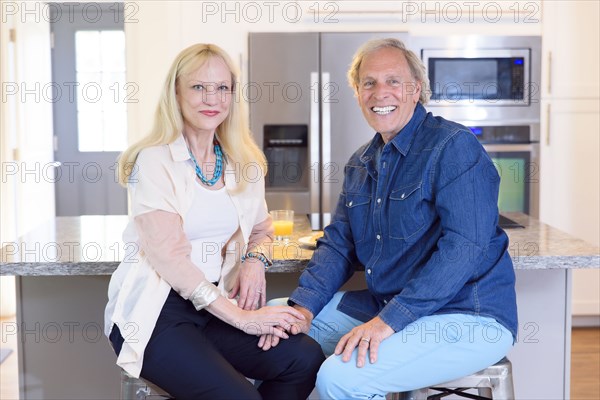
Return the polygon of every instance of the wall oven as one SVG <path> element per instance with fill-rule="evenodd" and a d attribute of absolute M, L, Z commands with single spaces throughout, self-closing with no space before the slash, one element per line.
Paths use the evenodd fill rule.
<path fill-rule="evenodd" d="M 431 87 L 431 99 L 426 108 L 432 113 L 460 123 L 470 128 L 480 141 L 494 162 L 501 177 L 499 200 L 499 211 L 518 211 L 539 217 L 539 166 L 541 55 L 541 38 L 537 36 L 499 36 L 467 35 L 442 37 L 410 36 L 409 47 L 419 55 L 426 67 Z"/>
<path fill-rule="evenodd" d="M 501 178 L 498 204 L 500 212 L 522 212 L 537 217 L 539 216 L 539 143 L 531 139 L 539 135 L 539 124 L 531 124 L 527 125 L 507 125 L 469 126 L 472 132 L 476 135 L 491 158 Z"/>

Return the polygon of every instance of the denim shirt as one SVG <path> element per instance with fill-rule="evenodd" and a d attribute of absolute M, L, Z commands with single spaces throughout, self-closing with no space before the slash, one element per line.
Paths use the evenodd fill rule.
<path fill-rule="evenodd" d="M 397 332 L 421 317 L 435 314 L 462 313 L 494 318 L 517 337 L 517 318 L 514 270 L 508 249 L 508 236 L 498 225 L 498 193 L 500 178 L 491 160 L 475 136 L 465 126 L 431 115 L 419 102 L 409 123 L 386 145 L 379 134 L 353 154 L 345 168 L 344 184 L 332 222 L 325 229 L 307 269 L 300 277 L 299 287 L 290 295 L 290 304 L 302 305 L 316 315 L 355 272 L 357 266 L 364 266 L 364 274 L 368 290 L 347 292 L 337 308 L 344 313 L 365 322 L 377 316 Z"/>

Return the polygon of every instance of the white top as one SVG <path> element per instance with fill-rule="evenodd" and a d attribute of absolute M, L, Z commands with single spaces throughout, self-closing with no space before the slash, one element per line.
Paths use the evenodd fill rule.
<path fill-rule="evenodd" d="M 187 224 L 197 187 L 195 170 L 189 166 L 190 157 L 182 134 L 172 144 L 145 148 L 139 154 L 136 161 L 135 175 L 129 179 L 135 181 L 135 188 L 130 188 L 130 221 L 123 235 L 123 243 L 133 243 L 135 250 L 127 254 L 112 276 L 108 288 L 108 301 L 105 311 L 105 335 L 109 335 L 114 323 L 118 326 L 125 340 L 116 363 L 133 376 L 138 377 L 142 367 L 144 352 L 163 306 L 172 287 L 186 300 L 201 282 L 211 283 L 191 261 L 191 247 L 181 226 Z M 272 224 L 268 213 L 264 195 L 264 176 L 249 182 L 243 192 L 236 192 L 239 178 L 233 165 L 226 163 L 224 171 L 225 188 L 234 207 L 239 226 L 227 244 L 219 277 L 218 289 L 225 297 L 237 283 L 241 256 L 250 243 L 264 243 L 272 233 Z"/>
<path fill-rule="evenodd" d="M 223 259 L 223 249 L 239 226 L 235 207 L 225 187 L 217 190 L 210 190 L 197 181 L 195 196 L 183 225 L 184 231 L 192 246 L 191 257 L 192 262 L 203 272 L 207 280 L 217 283 L 220 277 Z"/>

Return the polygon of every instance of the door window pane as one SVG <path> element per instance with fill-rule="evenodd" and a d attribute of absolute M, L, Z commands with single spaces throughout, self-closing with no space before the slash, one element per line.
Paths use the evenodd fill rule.
<path fill-rule="evenodd" d="M 123 151 L 127 146 L 125 91 L 125 37 L 123 31 L 109 30 L 89 31 L 76 31 L 75 38 L 76 60 L 78 134 L 78 149 L 82 152 Z"/>

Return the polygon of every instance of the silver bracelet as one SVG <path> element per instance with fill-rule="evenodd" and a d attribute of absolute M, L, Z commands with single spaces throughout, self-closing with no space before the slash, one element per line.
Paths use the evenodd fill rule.
<path fill-rule="evenodd" d="M 220 296 L 220 293 L 217 287 L 211 283 L 207 281 L 202 281 L 194 290 L 190 296 L 189 299 L 192 303 L 197 311 L 198 311 L 208 306 Z"/>

